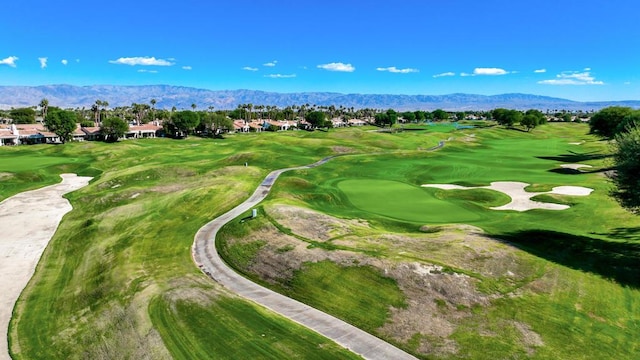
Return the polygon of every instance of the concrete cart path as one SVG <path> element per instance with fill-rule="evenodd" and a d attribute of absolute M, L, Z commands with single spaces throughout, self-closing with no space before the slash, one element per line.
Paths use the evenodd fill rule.
<path fill-rule="evenodd" d="M 273 171 L 265 178 L 261 184 L 247 200 L 228 212 L 215 219 L 204 226 L 197 232 L 192 249 L 192 255 L 195 262 L 202 271 L 214 280 L 243 297 L 253 301 L 287 318 L 311 329 L 323 335 L 366 359 L 417 359 L 411 355 L 378 338 L 339 319 L 292 299 L 256 284 L 243 277 L 227 266 L 216 251 L 215 242 L 216 234 L 222 226 L 254 207 L 266 197 L 279 175 L 286 171 L 312 168 L 323 164 L 333 157 L 329 157 L 310 165 Z"/>
<path fill-rule="evenodd" d="M 62 195 L 71 192 L 87 185 L 92 177 L 79 177 L 75 174 L 61 174 L 62 182 L 58 184 L 31 191 L 21 193 L 6 199 L 0 203 L 0 290 L 0 346 L 0 359 L 10 359 L 8 351 L 8 328 L 14 305 L 20 294 L 31 278 L 38 262 L 49 241 L 54 234 L 63 216 L 73 208 Z"/>

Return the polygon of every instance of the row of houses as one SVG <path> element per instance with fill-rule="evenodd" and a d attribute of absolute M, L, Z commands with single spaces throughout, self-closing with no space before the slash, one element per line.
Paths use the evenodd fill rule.
<path fill-rule="evenodd" d="M 259 132 L 271 129 L 282 131 L 297 129 L 310 129 L 312 125 L 304 120 L 300 121 L 287 121 L 267 120 L 261 119 L 263 120 L 251 120 L 253 121 L 235 120 L 233 123 L 235 132 L 248 132 L 252 131 Z M 334 128 L 340 127 L 353 126 L 363 126 L 369 123 L 365 121 L 357 119 L 351 119 L 347 121 L 339 118 L 335 118 L 330 120 Z"/>
<path fill-rule="evenodd" d="M 12 145 L 29 144 L 60 143 L 61 141 L 58 135 L 47 130 L 43 124 L 10 124 L 6 125 L 0 125 L 0 146 Z M 154 124 L 146 124 L 142 125 L 130 125 L 128 131 L 122 139 L 152 138 L 157 137 L 162 129 L 161 126 Z M 82 127 L 78 126 L 71 135 L 73 141 L 82 141 L 103 140 L 103 136 L 99 127 Z"/>
<path fill-rule="evenodd" d="M 40 123 L 34 124 L 0 124 L 0 146 L 26 144 L 61 143 L 60 138 L 54 133 L 48 131 L 44 125 Z M 237 132 L 241 133 L 254 132 L 261 132 L 267 130 L 271 130 L 284 131 L 298 129 L 310 129 L 311 125 L 305 121 L 288 121 L 266 120 L 251 120 L 249 121 L 239 120 L 233 121 L 233 129 L 225 130 L 228 132 Z M 153 123 L 140 125 L 130 125 L 128 131 L 122 139 L 154 138 L 162 135 L 162 127 L 158 121 Z M 82 127 L 78 126 L 72 133 L 72 141 L 90 141 L 103 140 L 104 136 L 101 132 L 100 127 Z M 337 118 L 331 120 L 333 127 L 358 126 L 362 126 L 367 124 L 367 122 L 359 119 L 351 119 L 347 121 Z"/>

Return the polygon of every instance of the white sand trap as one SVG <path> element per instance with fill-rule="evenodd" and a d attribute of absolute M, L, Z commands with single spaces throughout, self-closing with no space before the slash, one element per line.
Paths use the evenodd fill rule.
<path fill-rule="evenodd" d="M 583 187 L 573 186 L 560 186 L 558 187 L 554 187 L 550 193 L 553 194 L 563 195 L 578 196 L 589 196 L 592 191 L 593 193 L 593 189 Z"/>
<path fill-rule="evenodd" d="M 58 184 L 31 191 L 21 193 L 0 202 L 0 354 L 0 359 L 9 359 L 7 338 L 9 322 L 15 302 L 33 274 L 44 249 L 55 232 L 63 216 L 72 209 L 70 203 L 62 195 L 71 192 L 87 185 L 92 177 L 79 177 L 74 174 L 61 174 L 62 182 Z"/>
<path fill-rule="evenodd" d="M 581 164 L 561 164 L 560 167 L 563 168 L 575 170 L 578 170 L 582 168 L 589 168 L 593 167 L 591 165 Z"/>
<path fill-rule="evenodd" d="M 567 205 L 541 202 L 531 200 L 532 197 L 542 194 L 550 194 L 580 196 L 587 196 L 594 190 L 589 188 L 574 186 L 563 186 L 555 187 L 549 192 L 528 192 L 524 190 L 530 184 L 521 182 L 492 182 L 490 186 L 478 187 L 467 187 L 449 184 L 424 184 L 423 187 L 429 187 L 447 190 L 456 189 L 464 190 L 471 189 L 488 189 L 501 192 L 505 194 L 511 198 L 511 202 L 502 206 L 496 207 L 492 207 L 493 210 L 513 210 L 522 212 L 534 209 L 559 210 L 564 210 L 570 208 Z"/>
<path fill-rule="evenodd" d="M 585 142 L 571 142 L 568 144 L 573 145 L 581 145 Z"/>

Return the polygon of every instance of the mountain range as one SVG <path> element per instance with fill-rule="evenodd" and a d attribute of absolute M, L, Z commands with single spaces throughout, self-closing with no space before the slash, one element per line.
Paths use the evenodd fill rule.
<path fill-rule="evenodd" d="M 41 86 L 0 86 L 0 108 L 23 107 L 35 106 L 45 97 L 50 105 L 64 108 L 89 107 L 97 100 L 108 101 L 109 107 L 128 106 L 135 102 L 149 104 L 151 99 L 156 99 L 156 108 L 167 108 L 190 109 L 192 104 L 196 104 L 198 109 L 208 109 L 211 105 L 216 109 L 235 109 L 239 104 L 274 105 L 281 107 L 306 104 L 327 106 L 382 109 L 391 108 L 398 110 L 429 110 L 442 109 L 450 111 L 481 110 L 488 110 L 500 107 L 513 109 L 566 110 L 596 110 L 609 106 L 627 106 L 640 109 L 640 100 L 618 101 L 583 102 L 566 99 L 519 93 L 492 95 L 483 95 L 459 93 L 442 95 L 349 94 L 326 92 L 311 92 L 283 93 L 252 90 L 211 90 L 188 87 L 164 85 L 153 85 L 131 86 L 107 85 L 77 86 L 68 85 L 45 85 Z"/>

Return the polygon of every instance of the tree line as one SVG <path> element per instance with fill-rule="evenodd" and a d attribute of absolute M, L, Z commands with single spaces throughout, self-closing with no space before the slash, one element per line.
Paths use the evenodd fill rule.
<path fill-rule="evenodd" d="M 602 109 L 591 117 L 589 124 L 591 133 L 595 134 L 610 140 L 613 146 L 613 162 L 616 169 L 608 175 L 615 186 L 612 194 L 622 206 L 635 213 L 640 213 L 640 109 L 634 109 L 627 107 L 614 106 Z"/>

